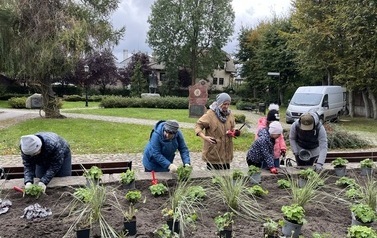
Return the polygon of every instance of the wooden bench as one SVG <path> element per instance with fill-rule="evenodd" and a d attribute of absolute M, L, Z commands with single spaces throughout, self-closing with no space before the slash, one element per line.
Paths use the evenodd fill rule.
<path fill-rule="evenodd" d="M 377 151 L 371 151 L 367 152 L 328 152 L 327 155 L 325 162 L 326 163 L 330 163 L 337 158 L 340 157 L 344 159 L 346 159 L 351 163 L 358 163 L 363 160 L 369 158 L 373 160 L 375 162 L 377 162 Z"/>
<path fill-rule="evenodd" d="M 84 169 L 89 169 L 93 166 L 96 166 L 100 168 L 104 174 L 109 174 L 120 173 L 124 172 L 129 169 L 132 169 L 132 161 L 125 161 L 123 162 L 106 162 L 88 163 L 76 164 L 72 164 L 72 176 L 79 176 L 83 175 L 84 171 Z M 9 179 L 24 178 L 24 173 L 23 175 L 24 170 L 23 166 L 21 167 L 17 166 L 19 167 L 3 167 L 4 171 L 4 175 L 5 179 Z"/>

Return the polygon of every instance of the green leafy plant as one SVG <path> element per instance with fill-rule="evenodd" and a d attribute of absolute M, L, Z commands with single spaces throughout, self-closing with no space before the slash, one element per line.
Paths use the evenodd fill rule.
<path fill-rule="evenodd" d="M 88 170 L 84 170 L 84 174 L 83 174 L 87 179 L 100 180 L 103 174 L 102 170 L 98 167 L 97 166 L 93 166 Z"/>
<path fill-rule="evenodd" d="M 219 215 L 214 218 L 214 220 L 216 227 L 219 232 L 224 230 L 230 227 L 233 223 L 233 212 L 225 212 L 223 215 Z"/>
<path fill-rule="evenodd" d="M 141 197 L 141 191 L 137 190 L 131 190 L 133 191 L 128 191 L 125 196 L 126 200 L 130 202 L 131 203 L 135 203 L 140 201 Z"/>
<path fill-rule="evenodd" d="M 365 160 L 360 161 L 360 167 L 363 168 L 373 168 L 374 164 L 373 160 L 369 158 L 367 159 L 363 159 Z"/>
<path fill-rule="evenodd" d="M 177 233 L 173 232 L 170 230 L 168 225 L 167 224 L 163 224 L 160 228 L 156 229 L 153 233 L 154 233 L 155 238 L 179 238 L 179 235 Z"/>
<path fill-rule="evenodd" d="M 250 165 L 248 168 L 248 175 L 250 176 L 256 173 L 260 173 L 261 171 L 261 169 L 260 168 L 253 165 Z"/>
<path fill-rule="evenodd" d="M 312 238 L 331 238 L 332 236 L 332 235 L 327 233 L 323 233 L 323 234 L 315 232 L 315 233 L 312 234 Z"/>
<path fill-rule="evenodd" d="M 318 176 L 318 174 L 311 168 L 306 168 L 308 169 L 300 170 L 298 174 L 300 178 L 307 180 L 313 177 Z"/>
<path fill-rule="evenodd" d="M 377 238 L 377 232 L 370 227 L 356 225 L 348 228 L 347 238 Z"/>
<path fill-rule="evenodd" d="M 303 207 L 297 204 L 294 204 L 290 205 L 282 206 L 282 208 L 281 209 L 284 215 L 284 218 L 289 221 L 296 224 L 303 224 L 306 222 L 305 217 L 305 211 Z"/>
<path fill-rule="evenodd" d="M 130 169 L 129 169 L 125 172 L 122 172 L 120 175 L 120 182 L 123 184 L 129 184 L 136 180 L 135 171 Z"/>
<path fill-rule="evenodd" d="M 183 181 L 188 180 L 192 172 L 192 166 L 186 166 L 180 165 L 179 167 L 178 165 L 177 171 L 178 181 Z"/>
<path fill-rule="evenodd" d="M 351 207 L 351 210 L 353 213 L 356 219 L 357 220 L 363 223 L 369 223 L 374 221 L 376 217 L 376 213 L 369 205 L 361 203 L 357 204 L 353 204 Z"/>
<path fill-rule="evenodd" d="M 285 189 L 286 188 L 290 188 L 291 186 L 291 182 L 289 180 L 283 179 L 279 179 L 277 182 L 279 188 Z"/>
<path fill-rule="evenodd" d="M 362 198 L 361 201 L 362 203 L 367 204 L 374 210 L 377 211 L 377 181 L 376 181 L 374 176 L 368 176 L 367 180 L 360 186 L 358 188 L 361 193 L 360 193 Z"/>
<path fill-rule="evenodd" d="M 356 187 L 357 185 L 356 181 L 354 181 L 356 180 L 348 177 L 342 177 L 338 179 L 335 183 L 336 185 L 344 187 Z"/>
<path fill-rule="evenodd" d="M 337 158 L 330 163 L 336 168 L 339 167 L 345 167 L 348 163 L 349 161 L 340 157 Z"/>
<path fill-rule="evenodd" d="M 249 193 L 253 195 L 258 196 L 260 197 L 268 194 L 268 190 L 263 189 L 260 185 L 255 185 L 251 187 L 248 190 Z"/>
<path fill-rule="evenodd" d="M 360 189 L 352 187 L 346 191 L 345 195 L 350 199 L 352 199 L 357 200 L 362 198 L 362 197 Z"/>
<path fill-rule="evenodd" d="M 244 173 L 240 170 L 238 169 L 234 169 L 236 170 L 233 170 L 232 174 L 232 178 L 235 179 L 239 179 L 244 177 Z"/>
<path fill-rule="evenodd" d="M 279 234 L 279 224 L 273 220 L 269 218 L 263 223 L 264 238 L 265 237 L 272 236 L 278 236 Z"/>
<path fill-rule="evenodd" d="M 26 189 L 25 190 L 25 194 L 36 198 L 38 199 L 43 193 L 43 189 L 42 187 L 35 184 L 32 184 L 31 186 Z"/>
<path fill-rule="evenodd" d="M 161 183 L 159 183 L 149 186 L 150 192 L 151 190 L 152 195 L 156 196 L 160 196 L 166 194 L 166 193 L 168 190 L 168 189 L 165 185 Z"/>
<path fill-rule="evenodd" d="M 82 188 L 79 188 L 75 189 L 74 196 L 75 196 L 79 199 L 85 203 L 88 203 L 90 201 L 92 194 L 90 189 L 86 187 Z"/>
<path fill-rule="evenodd" d="M 197 186 L 189 186 L 187 190 L 187 196 L 193 199 L 202 200 L 206 197 L 206 193 L 205 189 L 201 186 L 199 185 L 195 185 Z"/>

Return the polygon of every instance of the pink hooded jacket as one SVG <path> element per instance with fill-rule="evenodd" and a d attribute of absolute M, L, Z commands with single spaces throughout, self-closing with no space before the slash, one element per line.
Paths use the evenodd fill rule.
<path fill-rule="evenodd" d="M 275 140 L 274 151 L 274 155 L 275 159 L 276 159 L 280 158 L 281 152 L 281 150 L 285 150 L 286 152 L 286 145 L 283 134 L 282 134 Z M 258 119 L 257 132 L 255 135 L 255 141 L 258 137 L 258 132 L 262 129 L 266 127 L 267 127 L 267 117 L 262 117 Z"/>

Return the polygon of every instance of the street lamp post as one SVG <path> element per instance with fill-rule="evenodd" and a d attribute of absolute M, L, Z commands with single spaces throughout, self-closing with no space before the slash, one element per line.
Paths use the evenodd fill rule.
<path fill-rule="evenodd" d="M 280 106 L 280 72 L 268 72 L 267 75 L 270 76 L 278 76 L 278 98 L 277 102 Z"/>
<path fill-rule="evenodd" d="M 85 107 L 88 107 L 88 84 L 87 80 L 88 80 L 87 76 L 89 72 L 89 66 L 87 65 L 84 66 L 85 78 L 86 76 L 85 85 Z"/>

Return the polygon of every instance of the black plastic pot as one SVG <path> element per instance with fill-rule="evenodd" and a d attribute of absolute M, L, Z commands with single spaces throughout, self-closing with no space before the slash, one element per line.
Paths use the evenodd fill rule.
<path fill-rule="evenodd" d="M 220 238 L 232 238 L 232 230 L 222 230 L 224 231 L 220 231 L 219 234 Z"/>
<path fill-rule="evenodd" d="M 76 237 L 79 238 L 89 238 L 90 236 L 90 228 L 86 228 L 84 229 L 76 230 Z"/>
<path fill-rule="evenodd" d="M 179 221 L 175 221 L 173 226 L 173 219 L 169 219 L 168 221 L 167 219 L 167 224 L 169 227 L 169 228 L 172 232 L 176 232 L 178 235 L 180 231 L 180 225 Z"/>
<path fill-rule="evenodd" d="M 124 226 L 123 231 L 125 232 L 126 236 L 131 236 L 136 235 L 137 231 L 136 218 L 130 221 L 124 221 Z"/>

